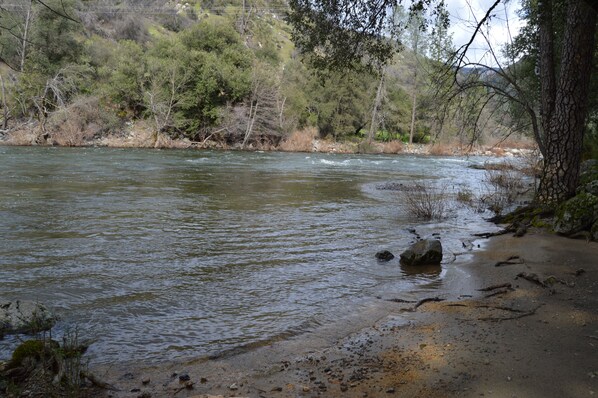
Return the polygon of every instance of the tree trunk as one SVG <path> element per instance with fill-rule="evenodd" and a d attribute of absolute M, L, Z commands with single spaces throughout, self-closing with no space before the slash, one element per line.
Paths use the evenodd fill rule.
<path fill-rule="evenodd" d="M 378 117 L 378 113 L 382 100 L 382 95 L 385 75 L 385 71 L 382 71 L 379 84 L 377 90 L 374 105 L 373 107 L 370 128 L 368 136 L 368 144 L 372 144 L 371 143 L 375 136 L 377 128 Z"/>
<path fill-rule="evenodd" d="M 536 138 L 542 155 L 546 156 L 544 144 L 546 138 L 545 134 L 549 129 L 549 122 L 552 118 L 556 96 L 556 68 L 554 54 L 554 49 L 555 37 L 553 23 L 552 1 L 542 1 L 538 3 L 539 21 L 539 43 L 540 53 L 539 60 L 541 88 L 541 109 L 542 133 Z"/>
<path fill-rule="evenodd" d="M 10 111 L 7 104 L 6 97 L 5 83 L 1 75 L 0 76 L 0 82 L 2 98 L 3 118 L 2 126 L 2 130 L 6 131 L 8 128 L 8 121 L 10 117 Z"/>
<path fill-rule="evenodd" d="M 416 110 L 417 94 L 417 71 L 415 72 L 414 83 L 414 88 L 412 96 L 412 105 L 411 124 L 410 128 L 409 145 L 413 144 L 413 139 L 415 127 Z"/>
<path fill-rule="evenodd" d="M 596 11 L 585 0 L 571 0 L 568 6 L 566 25 L 563 42 L 560 76 L 557 83 L 553 111 L 548 121 L 542 124 L 548 127 L 545 133 L 545 148 L 544 165 L 537 198 L 542 203 L 559 203 L 573 196 L 577 188 L 588 100 L 596 26 Z M 542 58 L 548 49 L 541 47 L 540 52 Z M 541 41 L 545 48 L 549 44 Z M 548 110 L 542 110 L 545 117 Z"/>
<path fill-rule="evenodd" d="M 24 71 L 26 55 L 26 50 L 28 39 L 28 35 L 31 16 L 32 6 L 32 0 L 30 0 L 28 9 L 26 15 L 24 30 L 22 39 L 21 52 L 20 68 L 20 72 Z"/>

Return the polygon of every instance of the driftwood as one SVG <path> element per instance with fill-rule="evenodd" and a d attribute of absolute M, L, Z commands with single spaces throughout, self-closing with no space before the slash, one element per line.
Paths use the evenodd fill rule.
<path fill-rule="evenodd" d="M 576 283 L 572 282 L 567 282 L 553 275 L 549 276 L 541 281 L 537 274 L 533 273 L 528 274 L 524 272 L 521 273 L 517 274 L 517 277 L 520 277 L 538 285 L 544 288 L 548 288 L 557 283 L 570 287 L 574 287 Z"/>
<path fill-rule="evenodd" d="M 486 292 L 498 289 L 505 288 L 510 288 L 512 287 L 511 283 L 504 283 L 502 284 L 494 285 L 484 288 L 480 289 L 476 289 L 479 291 Z"/>
<path fill-rule="evenodd" d="M 418 301 L 413 308 L 413 310 L 414 312 L 417 308 L 425 303 L 430 302 L 438 302 L 446 300 L 438 297 L 434 297 L 432 298 L 425 298 Z"/>
<path fill-rule="evenodd" d="M 506 289 L 499 290 L 489 294 L 485 295 L 484 298 L 488 298 L 493 297 L 499 295 L 505 294 L 514 290 L 515 289 L 510 288 L 506 288 Z"/>
<path fill-rule="evenodd" d="M 400 303 L 415 303 L 413 307 L 409 308 L 402 309 L 401 311 L 410 312 L 414 312 L 418 309 L 417 308 L 424 304 L 428 302 L 437 302 L 444 301 L 445 299 L 437 297 L 433 297 L 429 298 L 424 298 L 418 301 L 406 300 L 397 298 L 389 299 L 388 301 Z"/>
<path fill-rule="evenodd" d="M 428 302 L 438 302 L 446 300 L 438 297 L 433 297 L 431 298 L 425 298 L 418 301 L 412 308 L 408 309 L 407 309 L 404 311 L 414 312 L 418 309 L 417 308 L 424 304 Z"/>
<path fill-rule="evenodd" d="M 480 233 L 474 234 L 474 236 L 483 238 L 487 238 L 503 235 L 512 232 L 514 232 L 507 229 L 504 229 L 496 232 L 494 232 Z"/>
<path fill-rule="evenodd" d="M 540 280 L 537 274 L 533 273 L 529 274 L 525 272 L 520 272 L 522 273 L 517 274 L 517 277 L 520 277 L 544 288 L 548 287 L 544 282 Z"/>
<path fill-rule="evenodd" d="M 90 381 L 93 385 L 102 389 L 113 391 L 120 391 L 119 389 L 112 385 L 99 379 L 94 375 L 91 373 L 82 371 L 81 374 L 82 377 L 85 378 Z"/>
<path fill-rule="evenodd" d="M 408 300 L 397 298 L 390 298 L 392 299 L 388 299 L 388 301 L 399 303 L 415 303 L 417 302 L 412 300 Z"/>
<path fill-rule="evenodd" d="M 510 256 L 508 259 L 504 261 L 500 261 L 495 264 L 495 268 L 496 267 L 507 265 L 522 264 L 524 263 L 524 260 L 520 257 L 516 255 L 512 255 L 514 256 Z"/>
<path fill-rule="evenodd" d="M 507 317 L 486 317 L 478 318 L 478 320 L 487 321 L 498 322 L 508 320 L 513 320 L 518 319 L 529 316 L 534 315 L 541 305 L 533 309 L 534 310 L 526 311 L 520 310 L 508 307 L 492 307 L 490 306 L 481 308 L 493 308 L 501 310 L 515 313 L 516 315 L 511 316 Z"/>

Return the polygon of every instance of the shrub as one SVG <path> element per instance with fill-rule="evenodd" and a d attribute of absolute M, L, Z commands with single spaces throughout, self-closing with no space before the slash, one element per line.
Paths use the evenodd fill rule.
<path fill-rule="evenodd" d="M 311 152 L 313 149 L 313 142 L 317 134 L 317 130 L 313 127 L 295 131 L 280 143 L 280 148 L 282 151 L 297 152 Z"/>
<path fill-rule="evenodd" d="M 401 153 L 403 149 L 403 143 L 398 140 L 394 140 L 389 142 L 385 143 L 381 146 L 382 150 L 382 153 L 391 154 Z"/>
<path fill-rule="evenodd" d="M 118 130 L 122 127 L 122 121 L 110 110 L 104 108 L 97 97 L 79 97 L 70 105 L 52 114 L 48 124 L 48 130 L 50 130 L 52 139 L 58 144 L 64 146 L 79 146 L 88 144 L 90 140 Z"/>
<path fill-rule="evenodd" d="M 521 194 L 520 190 L 524 188 L 520 175 L 516 170 L 506 167 L 492 170 L 486 170 L 486 175 L 484 181 L 487 193 L 481 196 L 480 201 L 490 210 L 497 214 L 501 214 L 504 210 L 512 205 L 517 197 Z"/>
<path fill-rule="evenodd" d="M 450 209 L 449 202 L 450 200 L 446 194 L 446 185 L 439 188 L 433 187 L 427 183 L 418 182 L 410 186 L 406 186 L 400 193 L 402 201 L 405 205 L 410 214 L 419 219 L 426 220 L 438 220 L 446 218 Z"/>
<path fill-rule="evenodd" d="M 13 352 L 11 359 L 7 364 L 4 372 L 0 372 L 0 379 L 5 378 L 5 382 L 12 396 L 22 396 L 23 391 L 29 391 L 29 396 L 59 396 L 78 397 L 89 396 L 89 391 L 84 391 L 84 377 L 88 378 L 87 367 L 82 360 L 82 356 L 87 347 L 81 344 L 76 330 L 67 330 L 62 340 L 62 344 L 45 335 L 38 338 L 22 342 Z"/>

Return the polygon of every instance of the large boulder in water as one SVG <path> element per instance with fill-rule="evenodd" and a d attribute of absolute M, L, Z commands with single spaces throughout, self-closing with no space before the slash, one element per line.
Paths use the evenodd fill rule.
<path fill-rule="evenodd" d="M 0 337 L 4 334 L 25 333 L 34 333 L 51 329 L 56 322 L 56 317 L 43 304 L 32 301 L 24 301 L 19 300 L 8 302 L 0 302 Z"/>
<path fill-rule="evenodd" d="M 439 265 L 443 257 L 442 246 L 439 240 L 431 239 L 427 239 L 415 243 L 400 255 L 401 263 L 408 266 L 429 265 Z"/>
<path fill-rule="evenodd" d="M 555 232 L 565 235 L 570 235 L 585 230 L 589 231 L 598 218 L 598 197 L 589 193 L 581 193 L 565 202 L 557 208 L 554 226 Z"/>

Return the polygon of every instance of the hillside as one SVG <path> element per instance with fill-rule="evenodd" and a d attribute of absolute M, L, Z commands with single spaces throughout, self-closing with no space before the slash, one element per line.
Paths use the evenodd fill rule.
<path fill-rule="evenodd" d="M 283 19 L 288 5 L 283 1 L 140 1 L 136 0 L 48 1 L 51 10 L 36 1 L 4 5 L 0 16 L 15 22 L 8 35 L 2 35 L 0 41 L 4 63 L 1 73 L 4 141 L 12 144 L 152 146 L 177 146 L 263 148 L 285 146 L 291 150 L 310 150 L 313 136 L 333 141 L 354 143 L 354 150 L 373 150 L 375 142 L 408 141 L 411 129 L 414 94 L 417 106 L 414 120 L 413 139 L 414 143 L 457 142 L 461 145 L 490 138 L 503 130 L 495 122 L 487 135 L 465 128 L 465 118 L 440 118 L 440 110 L 446 111 L 437 86 L 433 85 L 436 63 L 405 48 L 383 72 L 383 77 L 363 71 L 316 71 L 294 48 L 290 28 Z"/>

